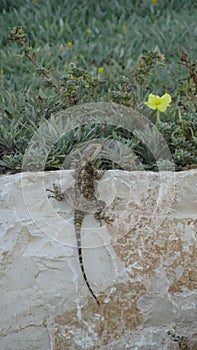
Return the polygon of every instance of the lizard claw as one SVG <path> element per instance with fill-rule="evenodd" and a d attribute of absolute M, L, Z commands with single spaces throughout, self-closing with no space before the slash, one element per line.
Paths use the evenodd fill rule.
<path fill-rule="evenodd" d="M 65 198 L 65 194 L 64 193 L 60 191 L 59 187 L 57 185 L 53 184 L 53 190 L 51 189 L 46 189 L 46 191 L 50 192 L 53 194 L 48 194 L 48 198 L 54 198 L 58 200 L 59 201 L 60 201 Z"/>

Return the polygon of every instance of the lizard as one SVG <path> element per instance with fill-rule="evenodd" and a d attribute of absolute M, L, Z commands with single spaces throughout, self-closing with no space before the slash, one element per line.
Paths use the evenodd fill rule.
<path fill-rule="evenodd" d="M 93 207 L 97 208 L 96 213 L 95 211 L 94 216 L 102 225 L 102 219 L 108 222 L 113 221 L 110 217 L 105 214 L 104 208 L 106 207 L 106 203 L 101 200 L 97 200 L 95 196 L 95 180 L 99 179 L 103 176 L 104 172 L 103 170 L 97 170 L 94 166 L 94 161 L 98 155 L 101 149 L 101 145 L 99 143 L 95 143 L 87 146 L 83 152 L 82 157 L 74 172 L 73 176 L 75 180 L 74 191 L 74 223 L 76 239 L 77 243 L 78 255 L 80 267 L 84 280 L 91 294 L 96 301 L 99 306 L 100 303 L 93 291 L 88 281 L 84 267 L 82 251 L 81 232 L 82 225 L 87 209 L 91 209 Z M 58 200 L 62 200 L 66 195 L 66 193 L 61 193 L 58 187 L 53 183 L 54 190 L 47 189 L 54 194 L 47 197 L 53 197 Z"/>
<path fill-rule="evenodd" d="M 197 342 L 194 340 L 193 342 L 189 337 L 185 336 L 182 336 L 175 333 L 173 333 L 175 332 L 170 330 L 166 332 L 168 333 L 167 334 L 171 336 L 172 340 L 178 342 L 179 350 L 193 350 L 197 349 Z"/>

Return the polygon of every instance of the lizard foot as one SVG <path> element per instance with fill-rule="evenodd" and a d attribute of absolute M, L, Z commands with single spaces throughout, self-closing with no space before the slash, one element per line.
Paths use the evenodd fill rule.
<path fill-rule="evenodd" d="M 53 184 L 53 190 L 49 189 L 47 189 L 45 190 L 52 193 L 50 194 L 48 194 L 48 198 L 54 198 L 58 200 L 59 201 L 60 201 L 65 198 L 65 196 L 64 192 L 61 192 L 59 187 L 57 185 Z"/>
<path fill-rule="evenodd" d="M 96 220 L 98 220 L 100 224 L 101 227 L 102 225 L 102 220 L 103 220 L 107 223 L 109 223 L 113 221 L 114 220 L 110 215 L 106 213 L 106 203 L 104 201 L 100 200 L 99 202 L 98 200 L 97 206 L 98 204 L 98 208 L 97 212 L 95 212 L 94 216 Z"/>

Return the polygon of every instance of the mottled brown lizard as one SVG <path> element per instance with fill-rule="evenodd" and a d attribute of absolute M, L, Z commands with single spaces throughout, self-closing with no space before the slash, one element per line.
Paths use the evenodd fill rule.
<path fill-rule="evenodd" d="M 83 152 L 81 160 L 76 167 L 74 174 L 75 183 L 74 188 L 74 222 L 75 230 L 78 252 L 79 261 L 82 274 L 88 288 L 90 292 L 98 304 L 100 305 L 100 303 L 93 291 L 88 281 L 85 270 L 83 260 L 82 249 L 81 234 L 81 230 L 83 221 L 88 209 L 92 209 L 92 207 L 96 207 L 96 211 L 94 215 L 97 220 L 99 220 L 100 224 L 102 219 L 108 222 L 113 221 L 105 214 L 104 210 L 106 203 L 101 200 L 97 200 L 95 196 L 95 180 L 100 179 L 104 172 L 97 170 L 94 166 L 94 161 L 98 155 L 101 149 L 101 144 L 95 143 L 87 146 Z M 54 193 L 48 197 L 53 197 L 57 199 L 57 200 L 61 200 L 65 198 L 67 194 L 64 192 L 60 192 L 59 188 L 53 183 L 54 190 L 47 190 Z"/>

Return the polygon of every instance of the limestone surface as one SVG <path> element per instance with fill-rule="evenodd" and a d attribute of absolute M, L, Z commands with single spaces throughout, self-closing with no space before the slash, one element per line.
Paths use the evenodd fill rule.
<path fill-rule="evenodd" d="M 175 350 L 182 349 L 193 350 L 197 349 L 197 230 L 197 169 L 177 173 L 169 172 L 158 173 L 138 171 L 107 171 L 97 183 L 96 196 L 106 202 L 106 212 L 114 219 L 111 223 L 99 225 L 92 212 L 86 214 L 82 230 L 82 239 L 84 263 L 89 282 L 101 305 L 97 305 L 89 292 L 81 274 L 78 258 L 73 221 L 72 202 L 64 200 L 60 202 L 47 196 L 47 188 L 52 189 L 54 183 L 58 184 L 65 191 L 73 185 L 72 172 L 67 170 L 49 172 L 30 172 L 0 177 L 0 262 L 0 350 L 41 350 L 88 349 Z"/>

